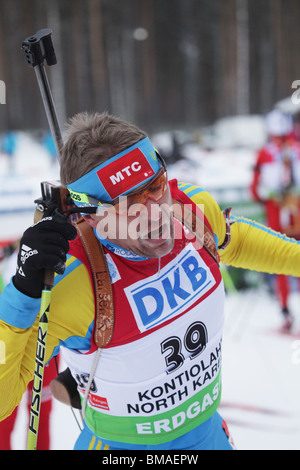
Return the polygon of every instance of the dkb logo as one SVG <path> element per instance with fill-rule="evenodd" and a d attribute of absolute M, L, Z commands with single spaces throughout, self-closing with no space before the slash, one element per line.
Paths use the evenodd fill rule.
<path fill-rule="evenodd" d="M 4 81 L 0 80 L 0 104 L 6 104 L 6 86 Z"/>
<path fill-rule="evenodd" d="M 130 304 L 140 331 L 143 332 L 160 324 L 169 319 L 178 315 L 183 312 L 196 301 L 207 293 L 216 283 L 216 282 L 209 268 L 204 262 L 197 251 L 193 249 L 193 245 L 189 244 L 178 256 L 162 269 L 159 274 L 153 275 L 124 289 Z"/>

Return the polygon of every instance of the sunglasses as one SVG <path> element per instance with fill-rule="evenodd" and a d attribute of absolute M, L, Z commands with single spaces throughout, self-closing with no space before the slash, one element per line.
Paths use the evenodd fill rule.
<path fill-rule="evenodd" d="M 131 207 L 136 204 L 145 205 L 148 199 L 152 200 L 156 202 L 164 195 L 168 187 L 168 181 L 166 167 L 164 160 L 158 152 L 155 152 L 162 166 L 154 178 L 149 182 L 144 184 L 135 191 L 123 196 L 118 197 L 110 202 L 104 202 L 97 199 L 84 193 L 79 193 L 69 189 L 70 195 L 73 200 L 83 202 L 86 206 L 82 206 L 80 212 L 83 213 L 95 214 L 100 210 L 113 208 L 116 213 L 121 215 L 128 214 Z"/>
<path fill-rule="evenodd" d="M 136 204 L 145 205 L 148 199 L 156 202 L 163 197 L 167 190 L 168 186 L 168 180 L 165 168 L 161 168 L 154 179 L 137 190 L 127 195 L 121 196 L 117 198 L 110 203 L 102 202 L 88 195 L 84 195 L 85 201 L 95 207 L 82 207 L 80 211 L 82 213 L 96 213 L 100 210 L 113 208 L 114 212 L 121 215 L 128 215 L 131 207 Z"/>
<path fill-rule="evenodd" d="M 126 215 L 129 213 L 131 207 L 135 205 L 146 205 L 147 200 L 151 200 L 156 202 L 163 197 L 167 190 L 168 186 L 168 181 L 167 174 L 164 168 L 161 169 L 156 176 L 152 181 L 146 184 L 138 190 L 129 194 L 125 196 L 120 197 L 115 200 L 113 200 L 111 205 L 114 209 L 117 214 Z"/>

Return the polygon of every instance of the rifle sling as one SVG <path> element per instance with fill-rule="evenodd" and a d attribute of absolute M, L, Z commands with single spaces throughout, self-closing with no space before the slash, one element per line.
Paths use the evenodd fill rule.
<path fill-rule="evenodd" d="M 74 223 L 83 246 L 89 261 L 94 282 L 96 313 L 95 318 L 94 339 L 98 348 L 103 348 L 108 345 L 113 335 L 114 319 L 114 313 L 113 296 L 110 276 L 102 245 L 95 236 L 92 227 L 82 218 Z"/>

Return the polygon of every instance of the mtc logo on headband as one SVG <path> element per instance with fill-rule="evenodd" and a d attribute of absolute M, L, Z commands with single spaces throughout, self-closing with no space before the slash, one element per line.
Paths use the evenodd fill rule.
<path fill-rule="evenodd" d="M 97 175 L 108 194 L 111 199 L 114 199 L 125 193 L 154 175 L 155 173 L 150 164 L 139 148 L 136 148 L 119 159 L 116 160 L 97 171 Z"/>

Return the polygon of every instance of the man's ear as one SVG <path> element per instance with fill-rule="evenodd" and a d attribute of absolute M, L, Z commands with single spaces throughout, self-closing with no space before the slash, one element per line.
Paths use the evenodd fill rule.
<path fill-rule="evenodd" d="M 83 217 L 87 223 L 91 226 L 93 227 L 91 228 L 96 228 L 97 226 L 97 221 L 94 215 L 90 214 L 86 215 L 83 215 Z"/>

